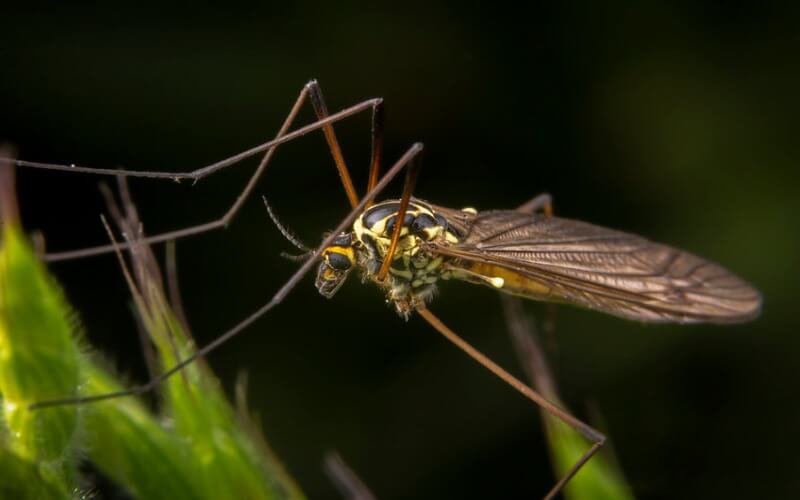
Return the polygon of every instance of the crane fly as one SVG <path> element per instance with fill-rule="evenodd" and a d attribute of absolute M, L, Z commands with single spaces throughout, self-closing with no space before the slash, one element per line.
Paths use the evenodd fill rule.
<path fill-rule="evenodd" d="M 381 176 L 384 113 L 382 99 L 370 99 L 330 115 L 316 80 L 304 86 L 276 138 L 239 154 L 191 172 L 134 171 L 39 163 L 0 158 L 0 162 L 25 167 L 127 177 L 144 177 L 196 181 L 256 154 L 266 153 L 239 196 L 221 218 L 198 225 L 143 238 L 139 243 L 163 242 L 226 227 L 236 216 L 280 144 L 322 128 L 352 210 L 315 250 L 307 252 L 300 267 L 267 303 L 205 346 L 146 383 L 119 392 L 38 402 L 30 407 L 36 409 L 68 404 L 81 404 L 148 392 L 195 360 L 208 354 L 278 305 L 309 271 L 317 266 L 316 285 L 321 295 L 332 298 L 352 271 L 359 268 L 365 279 L 377 284 L 402 317 L 417 313 L 441 334 L 513 388 L 573 428 L 593 444 L 545 496 L 552 499 L 566 483 L 603 445 L 607 437 L 541 396 L 462 339 L 427 308 L 438 281 L 452 279 L 489 286 L 500 291 L 530 299 L 571 304 L 640 322 L 733 323 L 752 319 L 760 313 L 761 297 L 752 286 L 717 264 L 672 247 L 649 241 L 639 236 L 553 216 L 549 195 L 541 195 L 513 210 L 478 211 L 472 208 L 454 209 L 443 207 L 412 197 L 420 166 L 421 144 L 416 143 Z M 362 199 L 357 195 L 332 125 L 335 121 L 372 109 L 372 152 L 367 193 Z M 47 261 L 68 260 L 128 249 L 126 242 L 44 255 Z M 401 198 L 374 203 L 375 198 L 403 168 L 407 174 Z M 319 120 L 309 125 L 288 131 L 306 99 L 310 101 Z M 267 205 L 268 212 L 285 237 L 303 248 L 279 222 Z"/>
<path fill-rule="evenodd" d="M 472 209 L 455 210 L 412 199 L 404 215 L 398 215 L 402 200 L 391 200 L 375 205 L 357 218 L 351 232 L 343 233 L 324 251 L 317 278 L 317 288 L 326 298 L 333 295 L 353 268 L 361 268 L 366 275 L 386 289 L 388 298 L 405 317 L 432 297 L 437 280 L 457 279 L 489 286 L 500 291 L 530 299 L 573 304 L 628 319 L 648 322 L 709 323 L 732 323 L 745 321 L 759 315 L 761 301 L 759 293 L 747 283 L 719 265 L 683 251 L 634 235 L 581 222 L 528 211 L 510 210 L 476 211 Z M 387 260 L 397 219 L 403 219 L 387 280 L 380 279 L 380 266 Z"/>

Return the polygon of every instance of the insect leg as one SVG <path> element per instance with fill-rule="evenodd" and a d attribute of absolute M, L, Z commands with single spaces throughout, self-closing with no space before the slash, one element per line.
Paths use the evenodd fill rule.
<path fill-rule="evenodd" d="M 332 118 L 341 119 L 374 106 L 383 101 L 376 99 L 366 101 L 334 115 L 321 116 L 320 121 L 290 133 L 288 131 L 309 94 L 311 83 L 303 88 L 275 139 L 249 151 L 251 152 L 259 148 L 265 148 L 267 152 L 235 201 L 219 219 L 177 230 L 158 234 L 146 238 L 142 241 L 149 244 L 178 239 L 227 227 L 236 215 L 252 191 L 267 165 L 271 160 L 278 145 L 288 141 L 290 137 L 298 137 L 297 133 L 302 131 L 309 132 L 318 128 L 331 127 Z M 114 246 L 107 244 L 82 249 L 45 254 L 44 260 L 50 262 L 76 259 L 113 252 Z M 238 158 L 233 163 L 246 158 L 246 152 L 213 165 L 199 169 L 182 177 L 173 177 L 177 180 L 184 178 L 199 179 L 231 164 L 230 159 Z M 94 173 L 105 173 L 109 171 L 105 169 L 86 169 L 82 167 L 75 167 L 75 171 Z M 124 176 L 139 176 L 136 171 L 110 170 Z M 121 242 L 118 247 L 125 249 L 129 248 L 129 243 Z M 21 162 L 28 166 L 38 166 L 46 164 L 33 164 L 29 162 Z M 257 154 L 260 150 L 251 154 Z"/>
<path fill-rule="evenodd" d="M 510 335 L 516 351 L 527 374 L 531 380 L 532 385 L 537 391 L 553 401 L 559 401 L 556 385 L 548 367 L 545 356 L 533 338 L 532 328 L 525 317 L 520 299 L 507 295 L 502 295 L 501 299 Z M 606 438 L 604 435 L 602 441 L 594 441 L 588 449 L 570 468 L 567 472 L 551 489 L 546 496 L 547 499 L 554 498 L 569 481 L 580 469 L 603 445 Z"/>
<path fill-rule="evenodd" d="M 341 149 L 335 134 L 332 124 L 326 124 L 323 128 L 324 134 L 332 155 L 348 198 L 352 207 L 356 206 L 359 200 L 350 175 L 342 154 Z M 310 100 L 317 116 L 321 120 L 326 119 L 329 115 L 321 89 L 316 80 L 311 80 L 305 87 L 309 94 Z"/>
<path fill-rule="evenodd" d="M 459 348 L 502 380 L 546 411 L 571 427 L 593 443 L 589 450 L 573 467 L 566 476 L 559 481 L 548 494 L 546 498 L 553 498 L 569 480 L 580 468 L 606 442 L 606 436 L 546 399 L 540 394 L 502 368 L 459 336 L 449 328 L 423 305 L 418 305 L 417 312 L 442 335 Z"/>
<path fill-rule="evenodd" d="M 383 150 L 384 138 L 385 113 L 382 101 L 373 108 L 372 123 L 372 148 L 369 178 L 367 190 L 371 190 L 375 185 L 379 178 Z"/>
<path fill-rule="evenodd" d="M 540 210 L 542 210 L 548 217 L 553 215 L 553 203 L 552 196 L 548 193 L 541 193 L 515 209 L 518 212 L 533 214 Z"/>
<path fill-rule="evenodd" d="M 274 154 L 275 149 L 271 148 L 267 152 L 244 188 L 232 205 L 221 218 L 205 223 L 192 226 L 178 230 L 155 235 L 145 238 L 141 243 L 150 244 L 169 240 L 173 240 L 192 235 L 199 234 L 227 226 L 241 207 Z M 111 252 L 115 247 L 109 244 L 69 251 L 49 253 L 44 256 L 44 260 L 50 262 L 76 259 Z M 279 139 L 284 136 L 299 112 L 308 92 L 304 87 L 299 95 L 276 137 Z M 120 248 L 128 248 L 130 244 L 126 242 L 116 245 Z"/>
<path fill-rule="evenodd" d="M 556 497 L 563 488 L 575 475 L 592 457 L 603 445 L 604 441 L 593 443 L 589 449 L 584 454 L 556 484 L 551 489 L 544 498 L 544 500 L 550 500 Z"/>
<path fill-rule="evenodd" d="M 194 361 L 205 356 L 239 333 L 280 303 L 315 265 L 323 249 L 332 244 L 333 240 L 343 231 L 350 226 L 371 200 L 375 198 L 397 174 L 421 152 L 424 146 L 420 143 L 415 143 L 406 152 L 386 173 L 378 183 L 322 242 L 312 257 L 305 261 L 300 267 L 273 296 L 269 301 L 244 319 L 190 356 L 178 362 L 171 368 L 145 383 L 122 391 L 98 395 L 73 397 L 34 403 L 28 407 L 34 409 L 73 404 L 84 404 L 121 397 L 146 393 L 153 389 Z"/>
<path fill-rule="evenodd" d="M 397 222 L 393 231 L 390 245 L 386 253 L 382 264 L 376 276 L 378 281 L 383 281 L 387 274 L 391 265 L 397 246 L 403 226 L 403 223 L 410 199 L 414 189 L 421 164 L 420 156 L 416 156 L 406 172 L 406 176 L 399 208 L 396 218 Z"/>
<path fill-rule="evenodd" d="M 530 399 L 549 413 L 562 420 L 584 436 L 594 442 L 605 442 L 605 436 L 549 401 L 518 379 L 514 377 L 464 340 L 445 325 L 427 308 L 421 306 L 416 309 L 424 319 L 440 333 L 471 357 L 526 397 Z"/>
<path fill-rule="evenodd" d="M 383 100 L 378 100 L 373 107 L 372 122 L 372 148 L 370 164 L 370 171 L 367 191 L 371 190 L 378 181 L 383 147 L 384 115 Z M 335 162 L 351 206 L 356 206 L 358 198 L 350 175 L 342 154 L 341 149 L 331 123 L 323 127 L 324 134 Z M 305 87 L 309 92 L 309 96 L 318 118 L 322 120 L 328 116 L 328 112 L 319 83 L 315 80 L 311 80 Z"/>
<path fill-rule="evenodd" d="M 34 162 L 4 157 L 0 157 L 0 160 L 12 163 L 18 167 L 36 168 L 50 170 L 74 172 L 98 175 L 155 178 L 169 179 L 177 181 L 189 179 L 196 182 L 205 177 L 253 156 L 271 149 L 333 123 L 354 115 L 371 108 L 381 102 L 381 97 L 363 101 L 320 120 L 290 132 L 280 137 L 256 146 L 223 160 L 189 172 L 176 172 L 97 168 L 60 164 Z"/>

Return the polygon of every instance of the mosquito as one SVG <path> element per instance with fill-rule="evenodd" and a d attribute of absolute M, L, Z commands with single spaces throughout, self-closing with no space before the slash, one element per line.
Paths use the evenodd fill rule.
<path fill-rule="evenodd" d="M 38 402 L 32 408 L 87 403 L 148 392 L 195 360 L 210 353 L 282 302 L 308 272 L 316 268 L 316 287 L 323 296 L 332 297 L 353 270 L 358 269 L 365 280 L 376 284 L 402 317 L 417 313 L 442 335 L 513 388 L 579 432 L 592 443 L 585 453 L 545 496 L 552 499 L 607 440 L 604 435 L 552 403 L 488 358 L 447 327 L 427 306 L 439 280 L 458 280 L 489 286 L 498 291 L 540 301 L 567 303 L 636 321 L 686 323 L 735 323 L 749 320 L 760 314 L 761 296 L 754 287 L 721 266 L 681 250 L 631 234 L 554 216 L 550 194 L 542 194 L 513 210 L 478 211 L 471 208 L 455 209 L 439 206 L 413 197 L 423 144 L 415 143 L 381 176 L 384 128 L 383 100 L 379 98 L 367 100 L 330 115 L 318 83 L 313 80 L 303 88 L 275 139 L 226 159 L 191 172 L 132 171 L 6 160 L 22 167 L 130 177 L 146 177 L 196 181 L 254 155 L 266 153 L 242 191 L 221 219 L 144 238 L 144 243 L 162 242 L 227 227 L 251 193 L 279 145 L 318 129 L 322 129 L 352 210 L 315 250 L 307 250 L 301 266 L 265 305 L 186 359 L 147 382 L 119 392 Z M 333 128 L 333 123 L 366 110 L 372 110 L 372 147 L 367 192 L 362 199 L 357 194 Z M 75 259 L 128 248 L 127 242 L 48 254 L 44 257 L 48 262 Z M 375 198 L 403 168 L 406 172 L 401 198 L 375 203 Z M 289 131 L 301 107 L 308 99 L 319 120 L 309 125 Z M 298 247 L 305 249 L 279 222 L 267 204 L 269 214 L 282 233 Z"/>

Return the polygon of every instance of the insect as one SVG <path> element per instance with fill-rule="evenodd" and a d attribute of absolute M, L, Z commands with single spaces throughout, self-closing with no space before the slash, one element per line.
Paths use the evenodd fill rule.
<path fill-rule="evenodd" d="M 374 206 L 356 218 L 352 231 L 340 234 L 330 247 L 324 249 L 316 286 L 324 296 L 332 296 L 353 268 L 359 266 L 368 277 L 387 290 L 387 298 L 404 317 L 425 304 L 432 295 L 436 281 L 440 279 L 457 279 L 490 286 L 500 291 L 536 300 L 564 302 L 639 321 L 692 323 L 696 322 L 731 323 L 753 319 L 760 311 L 761 296 L 748 284 L 720 266 L 685 252 L 629 234 L 581 222 L 523 210 L 500 210 L 479 213 L 471 209 L 455 210 L 412 199 L 404 213 L 400 209 L 403 200 L 390 200 Z M 394 234 L 399 233 L 387 281 L 382 273 L 388 262 Z M 396 223 L 403 217 L 402 228 L 397 232 Z"/>
<path fill-rule="evenodd" d="M 727 323 L 745 321 L 758 315 L 762 298 L 752 286 L 720 266 L 683 251 L 630 234 L 553 216 L 549 195 L 540 195 L 517 209 L 480 212 L 472 208 L 454 209 L 438 206 L 412 197 L 420 167 L 421 144 L 415 144 L 380 176 L 383 150 L 383 100 L 368 100 L 334 114 L 329 114 L 318 84 L 314 80 L 304 87 L 275 140 L 189 173 L 103 169 L 14 161 L 17 166 L 110 175 L 197 180 L 263 151 L 264 158 L 230 209 L 218 220 L 145 238 L 148 243 L 171 240 L 224 227 L 233 219 L 252 190 L 279 145 L 317 129 L 323 130 L 352 210 L 266 304 L 190 357 L 148 382 L 117 393 L 39 402 L 34 408 L 89 402 L 147 392 L 194 360 L 212 351 L 279 304 L 307 273 L 317 267 L 316 286 L 323 296 L 332 297 L 352 272 L 358 268 L 366 280 L 375 283 L 402 317 L 417 313 L 444 336 L 515 389 L 576 429 L 593 443 L 584 455 L 546 496 L 551 499 L 607 439 L 603 435 L 545 399 L 460 338 L 426 307 L 439 280 L 461 280 L 531 299 L 567 303 L 638 321 L 691 323 L 698 322 Z M 362 199 L 357 195 L 331 123 L 371 108 L 372 112 L 372 153 L 367 193 Z M 375 196 L 404 168 L 407 172 L 401 198 L 374 203 Z M 47 255 L 49 261 L 72 259 L 114 251 L 114 246 L 108 245 Z M 319 121 L 288 132 L 306 98 L 312 103 Z M 289 234 L 272 216 L 285 236 Z"/>

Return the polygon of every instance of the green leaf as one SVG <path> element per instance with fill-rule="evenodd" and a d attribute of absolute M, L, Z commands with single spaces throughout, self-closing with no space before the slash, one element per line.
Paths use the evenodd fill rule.
<path fill-rule="evenodd" d="M 6 450 L 0 449 L 0 498 L 9 499 L 65 500 L 72 498 L 61 482 L 44 478 L 39 474 L 37 465 L 18 456 Z"/>
<path fill-rule="evenodd" d="M 526 316 L 520 299 L 509 296 L 501 296 L 502 303 L 512 341 L 522 364 L 532 383 L 532 387 L 548 400 L 562 409 L 566 409 L 558 393 L 556 381 L 548 366 L 547 360 L 538 342 L 533 322 L 529 321 Z M 563 488 L 563 496 L 568 499 L 581 500 L 623 500 L 635 498 L 614 458 L 608 442 L 606 446 L 597 451 L 578 471 Z M 564 478 L 587 452 L 593 444 L 577 431 L 558 418 L 542 409 L 542 416 L 552 462 L 558 478 Z"/>
<path fill-rule="evenodd" d="M 66 406 L 46 411 L 32 411 L 27 408 L 33 402 L 76 395 L 80 380 L 79 350 L 73 336 L 75 325 L 71 311 L 57 285 L 43 270 L 42 266 L 25 241 L 16 225 L 8 224 L 3 229 L 2 248 L 0 252 L 0 391 L 3 397 L 3 422 L 6 431 L 2 443 L 4 449 L 37 466 L 41 477 L 64 490 L 69 490 L 75 485 L 76 467 L 75 440 L 79 417 L 78 407 Z"/>
<path fill-rule="evenodd" d="M 216 379 L 202 360 L 189 365 L 168 380 L 163 386 L 164 419 L 171 422 L 171 429 L 184 445 L 186 454 L 192 457 L 195 467 L 195 480 L 207 498 L 255 499 L 302 498 L 302 494 L 271 453 L 260 445 L 262 436 L 254 434 L 252 426 L 233 410 Z M 141 322 L 153 343 L 159 356 L 162 370 L 167 370 L 194 352 L 193 341 L 168 304 L 162 287 L 157 265 L 148 247 L 134 242 L 131 260 L 136 283 L 130 282 L 136 306 Z M 136 234 L 129 229 L 122 229 L 128 234 Z"/>
<path fill-rule="evenodd" d="M 135 397 L 122 397 L 80 406 L 68 405 L 29 410 L 29 404 L 81 395 L 95 395 L 119 391 L 125 387 L 98 362 L 82 353 L 73 315 L 60 290 L 14 225 L 5 225 L 0 255 L 0 390 L 2 394 L 2 429 L 0 445 L 0 498 L 68 498 L 68 492 L 79 495 L 78 458 L 83 455 L 134 497 L 145 499 L 252 499 L 303 498 L 302 493 L 269 449 L 253 421 L 243 411 L 238 414 L 229 403 L 215 377 L 201 361 L 191 365 L 162 385 L 163 413 L 157 416 Z M 158 352 L 163 367 L 168 367 L 194 352 L 192 340 L 167 304 L 154 263 L 145 259 L 150 250 L 142 254 L 134 254 L 134 265 L 138 266 L 139 287 L 131 283 L 138 313 Z"/>
<path fill-rule="evenodd" d="M 606 450 L 602 449 L 587 462 L 567 484 L 564 489 L 564 497 L 568 499 L 581 500 L 616 500 L 633 499 L 634 497 L 621 472 Z M 552 460 L 559 477 L 565 475 L 590 447 L 591 443 L 573 429 L 560 420 L 548 414 L 543 415 Z M 564 407 L 557 399 L 549 398 L 553 402 Z"/>
<path fill-rule="evenodd" d="M 204 491 L 202 482 L 196 477 L 199 466 L 196 457 L 192 456 L 182 439 L 171 432 L 144 407 L 137 399 L 128 397 L 96 403 L 87 407 L 85 415 L 87 455 L 96 466 L 136 497 L 145 499 L 208 498 Z M 94 365 L 87 363 L 84 367 L 87 383 L 85 394 L 104 394 L 124 389 L 119 383 Z"/>

